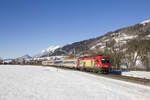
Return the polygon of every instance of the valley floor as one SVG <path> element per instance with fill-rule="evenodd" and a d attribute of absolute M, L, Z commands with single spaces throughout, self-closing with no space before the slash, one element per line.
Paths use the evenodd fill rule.
<path fill-rule="evenodd" d="M 70 70 L 58 69 L 52 67 L 32 66 L 7 65 L 1 65 L 0 68 L 0 100 L 149 100 L 150 96 L 150 87 L 133 83 L 112 79 L 105 77 L 90 74 L 82 72 Z"/>

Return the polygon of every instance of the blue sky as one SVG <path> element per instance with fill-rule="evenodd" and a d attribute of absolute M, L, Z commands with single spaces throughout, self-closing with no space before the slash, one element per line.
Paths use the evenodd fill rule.
<path fill-rule="evenodd" d="M 55 46 L 58 45 L 62 46 L 73 42 L 87 39 L 95 37 L 100 36 L 106 33 L 106 32 L 113 31 L 120 28 L 136 24 L 144 20 L 150 19 L 150 0 L 0 0 L 0 56 L 4 58 L 15 58 L 23 55 L 28 54 L 32 56 L 41 51 L 41 50 L 53 45 Z"/>

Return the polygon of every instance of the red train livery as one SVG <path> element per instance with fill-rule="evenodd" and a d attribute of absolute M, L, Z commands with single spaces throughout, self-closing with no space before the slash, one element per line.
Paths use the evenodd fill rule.
<path fill-rule="evenodd" d="M 45 65 L 49 65 L 53 66 L 64 67 L 74 69 L 89 71 L 98 72 L 107 72 L 107 74 L 110 70 L 111 65 L 110 62 L 109 58 L 105 56 L 99 56 L 95 57 L 90 57 L 74 58 L 65 58 L 61 60 L 47 61 L 43 61 L 42 64 Z"/>
<path fill-rule="evenodd" d="M 79 58 L 78 61 L 77 69 L 82 70 L 95 71 L 96 72 L 100 71 L 105 72 L 109 72 L 110 68 L 111 64 L 110 66 L 110 61 L 108 57 L 104 56 L 99 56 L 97 57 L 89 57 Z"/>

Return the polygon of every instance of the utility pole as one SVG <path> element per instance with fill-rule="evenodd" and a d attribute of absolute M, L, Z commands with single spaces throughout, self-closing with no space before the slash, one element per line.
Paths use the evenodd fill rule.
<path fill-rule="evenodd" d="M 76 56 L 76 52 L 74 47 L 74 59 Z"/>
<path fill-rule="evenodd" d="M 57 59 L 57 50 L 56 52 L 56 61 Z M 58 73 L 58 68 L 59 66 L 57 64 L 57 71 Z"/>

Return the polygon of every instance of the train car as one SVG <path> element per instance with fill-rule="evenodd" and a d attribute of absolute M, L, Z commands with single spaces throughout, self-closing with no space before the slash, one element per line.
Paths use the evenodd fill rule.
<path fill-rule="evenodd" d="M 62 65 L 62 60 L 48 60 L 46 61 L 42 61 L 42 65 L 48 65 L 53 66 L 57 66 L 61 67 Z"/>
<path fill-rule="evenodd" d="M 78 63 L 77 67 L 78 65 L 77 69 L 82 70 L 90 71 L 99 72 L 99 71 L 104 72 L 109 72 L 110 68 L 110 61 L 108 57 L 104 56 L 100 56 L 96 57 L 86 57 L 80 58 L 78 59 Z"/>
<path fill-rule="evenodd" d="M 71 68 L 75 69 L 77 66 L 77 58 L 65 58 L 63 61 L 62 66 L 64 67 Z"/>
<path fill-rule="evenodd" d="M 64 58 L 63 60 L 59 60 L 43 61 L 42 63 L 43 65 L 47 65 L 59 67 L 63 67 L 75 69 L 88 71 L 99 72 L 104 72 L 108 73 L 110 70 L 111 65 L 110 62 L 109 58 L 105 56 L 99 56 L 95 57 L 87 57 L 77 58 L 79 59 L 75 58 Z"/>
<path fill-rule="evenodd" d="M 53 66 L 62 67 L 62 65 L 63 61 L 61 60 L 56 60 L 53 62 Z"/>

